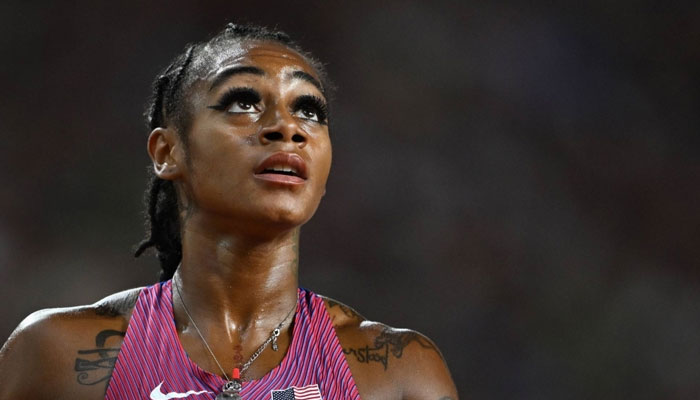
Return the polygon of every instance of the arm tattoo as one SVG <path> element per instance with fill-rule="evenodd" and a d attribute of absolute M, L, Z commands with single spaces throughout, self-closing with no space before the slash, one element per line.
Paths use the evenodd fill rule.
<path fill-rule="evenodd" d="M 343 304 L 328 298 L 327 299 L 327 303 L 329 307 L 330 308 L 339 307 L 342 312 L 347 316 L 351 318 L 358 318 L 364 320 L 365 318 L 361 316 L 361 315 L 351 308 Z"/>
<path fill-rule="evenodd" d="M 134 307 L 139 295 L 139 291 L 134 291 L 134 292 L 120 298 L 113 300 L 108 300 L 101 303 L 96 307 L 95 312 L 97 315 L 111 317 L 115 317 L 123 315 L 129 312 Z"/>
<path fill-rule="evenodd" d="M 453 400 L 452 398 L 448 396 L 443 396 L 445 397 L 442 397 L 438 400 Z"/>
<path fill-rule="evenodd" d="M 120 347 L 104 347 L 107 339 L 114 336 L 125 337 L 125 332 L 113 330 L 102 330 L 96 336 L 95 341 L 96 347 L 91 349 L 78 350 L 78 354 L 91 359 L 76 358 L 74 368 L 77 373 L 77 382 L 82 385 L 94 385 L 106 381 L 110 379 L 116 362 Z"/>
<path fill-rule="evenodd" d="M 414 342 L 418 343 L 422 348 L 430 349 L 440 354 L 436 347 L 428 340 L 416 332 L 392 333 L 390 328 L 384 328 L 380 334 L 375 338 L 373 347 L 367 346 L 360 348 L 342 348 L 345 354 L 353 354 L 357 361 L 364 363 L 377 362 L 381 363 L 386 371 L 388 367 L 389 356 L 390 354 L 398 359 L 402 357 L 404 348 Z"/>

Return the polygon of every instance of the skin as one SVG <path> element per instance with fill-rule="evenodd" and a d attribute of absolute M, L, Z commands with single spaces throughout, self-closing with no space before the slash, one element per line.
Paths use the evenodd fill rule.
<path fill-rule="evenodd" d="M 211 373 L 222 375 L 184 312 L 183 299 L 212 349 L 227 371 L 246 360 L 296 304 L 299 228 L 312 217 L 323 195 L 331 163 L 331 146 L 327 125 L 315 120 L 313 114 L 294 108 L 294 101 L 305 94 L 323 98 L 322 91 L 307 80 L 290 75 L 298 70 L 318 79 L 317 73 L 300 55 L 276 43 L 242 41 L 214 61 L 210 70 L 190 85 L 187 94 L 191 119 L 187 135 L 180 135 L 173 123 L 152 131 L 147 145 L 157 176 L 175 182 L 182 212 L 183 260 L 173 280 L 179 284 L 182 298 L 174 296 L 174 311 L 179 340 L 192 361 Z M 140 288 L 114 294 L 93 305 L 38 311 L 24 320 L 0 350 L 0 399 L 102 399 Z M 367 321 L 350 307 L 331 299 L 324 300 L 362 399 L 457 399 L 456 390 L 440 352 L 428 338 L 414 331 L 391 328 L 381 323 Z M 300 185 L 283 185 L 259 179 L 254 172 L 261 161 L 277 152 L 298 154 L 307 164 L 308 178 Z M 246 372 L 243 379 L 259 379 L 280 363 L 289 346 L 292 331 L 287 320 L 278 341 L 280 352 L 264 351 Z M 262 95 L 259 104 L 236 103 L 223 110 L 212 108 L 227 90 L 237 87 L 253 88 Z M 264 76 L 248 73 L 232 75 L 212 88 L 221 71 L 234 66 L 255 66 L 264 72 Z"/>

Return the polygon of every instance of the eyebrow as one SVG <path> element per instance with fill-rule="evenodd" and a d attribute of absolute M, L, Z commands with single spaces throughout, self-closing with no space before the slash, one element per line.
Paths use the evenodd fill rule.
<path fill-rule="evenodd" d="M 214 80 L 209 90 L 210 91 L 220 85 L 226 80 L 232 76 L 240 74 L 251 74 L 260 76 L 264 76 L 265 72 L 261 69 L 257 67 L 251 66 L 237 66 L 233 67 L 227 68 L 220 72 Z"/>
<path fill-rule="evenodd" d="M 320 82 L 315 78 L 311 75 L 303 71 L 299 70 L 295 71 L 294 71 L 289 74 L 292 78 L 299 79 L 306 81 L 314 85 L 321 93 L 325 95 L 325 92 Z"/>
<path fill-rule="evenodd" d="M 227 68 L 220 72 L 218 74 L 210 87 L 209 92 L 220 85 L 226 80 L 232 76 L 240 74 L 251 74 L 261 76 L 266 76 L 265 72 L 260 68 L 252 66 L 237 66 L 233 67 Z M 314 85 L 321 93 L 325 95 L 325 92 L 321 83 L 311 75 L 301 70 L 297 70 L 290 73 L 288 76 L 295 79 L 301 79 Z"/>

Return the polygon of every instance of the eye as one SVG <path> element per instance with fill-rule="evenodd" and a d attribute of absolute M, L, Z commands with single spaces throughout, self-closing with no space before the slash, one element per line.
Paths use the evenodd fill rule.
<path fill-rule="evenodd" d="M 260 112 L 262 108 L 261 103 L 261 96 L 257 91 L 251 88 L 241 87 L 237 88 L 231 88 L 220 97 L 217 104 L 208 107 L 209 108 L 233 114 L 243 114 Z"/>
<path fill-rule="evenodd" d="M 327 122 L 328 109 L 324 100 L 319 97 L 312 95 L 304 95 L 297 98 L 292 105 L 292 111 L 295 116 L 302 119 L 315 122 L 322 124 L 326 124 Z"/>
<path fill-rule="evenodd" d="M 309 108 L 305 108 L 297 111 L 295 113 L 298 117 L 314 121 L 319 122 L 319 118 L 316 111 L 313 109 Z"/>
<path fill-rule="evenodd" d="M 255 105 L 247 102 L 241 101 L 237 101 L 232 104 L 226 111 L 230 113 L 252 113 L 260 111 Z"/>

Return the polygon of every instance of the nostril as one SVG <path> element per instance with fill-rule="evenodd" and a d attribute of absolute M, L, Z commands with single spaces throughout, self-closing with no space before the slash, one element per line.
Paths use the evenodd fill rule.
<path fill-rule="evenodd" d="M 292 136 L 292 141 L 297 143 L 301 143 L 305 141 L 305 137 L 304 136 L 299 134 L 296 134 Z"/>
<path fill-rule="evenodd" d="M 277 131 L 273 132 L 269 132 L 263 135 L 266 140 L 273 141 L 277 141 L 282 139 L 283 138 L 283 134 L 280 132 L 275 132 Z"/>

